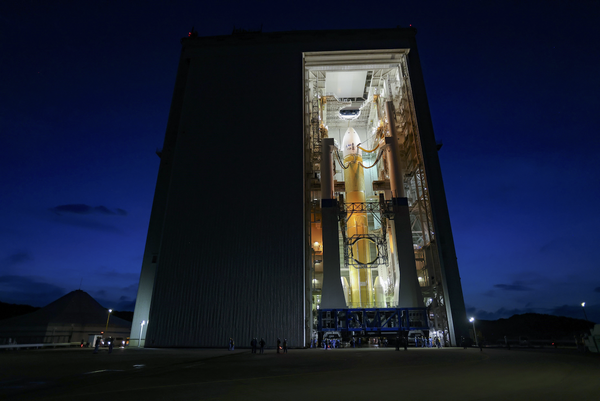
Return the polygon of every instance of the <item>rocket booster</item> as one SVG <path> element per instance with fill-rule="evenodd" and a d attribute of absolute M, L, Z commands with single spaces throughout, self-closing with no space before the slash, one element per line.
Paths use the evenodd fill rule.
<path fill-rule="evenodd" d="M 342 140 L 342 148 L 344 159 L 344 164 L 348 164 L 348 168 L 344 170 L 346 201 L 350 203 L 366 203 L 364 175 L 364 170 L 359 162 L 362 162 L 362 151 L 357 147 L 361 142 L 358 133 L 352 128 L 348 128 Z M 371 269 L 364 268 L 360 270 L 350 265 L 351 307 L 368 307 L 372 305 L 373 291 Z M 349 217 L 347 222 L 348 238 L 358 234 L 368 234 L 368 221 L 366 211 L 353 211 L 350 207 L 348 211 Z M 370 257 L 369 240 L 358 240 L 352 247 L 353 258 L 360 263 L 369 263 Z"/>

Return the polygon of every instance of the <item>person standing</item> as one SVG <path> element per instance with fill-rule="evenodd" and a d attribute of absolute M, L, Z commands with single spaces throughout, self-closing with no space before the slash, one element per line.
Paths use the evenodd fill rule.
<path fill-rule="evenodd" d="M 264 347 L 266 343 L 265 342 L 263 338 L 262 337 L 259 344 L 260 346 L 260 353 L 263 354 L 264 352 Z"/>
<path fill-rule="evenodd" d="M 229 341 L 229 345 L 228 349 L 229 351 L 233 351 L 234 349 L 234 342 L 232 338 L 230 336 Z"/>
<path fill-rule="evenodd" d="M 256 353 L 257 343 L 257 339 L 255 338 L 254 337 L 251 341 L 251 343 L 252 353 Z"/>
<path fill-rule="evenodd" d="M 108 354 L 112 353 L 113 347 L 113 341 L 112 337 L 108 339 L 109 347 Z"/>
<path fill-rule="evenodd" d="M 283 352 L 286 353 L 287 353 L 287 339 L 284 339 L 283 344 Z"/>
<path fill-rule="evenodd" d="M 277 338 L 277 352 L 279 355 L 281 346 L 281 342 L 280 338 Z"/>

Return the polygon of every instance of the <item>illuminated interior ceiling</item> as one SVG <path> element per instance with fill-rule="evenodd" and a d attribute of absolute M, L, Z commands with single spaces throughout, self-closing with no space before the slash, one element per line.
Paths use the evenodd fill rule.
<path fill-rule="evenodd" d="M 370 121 L 370 110 L 368 102 L 372 99 L 372 94 L 380 94 L 384 86 L 384 80 L 398 68 L 372 69 L 367 69 L 356 71 L 311 71 L 311 79 L 318 88 L 321 95 L 327 98 L 326 114 L 324 119 L 329 129 L 334 128 L 346 128 L 349 126 L 348 121 L 339 117 L 339 111 L 344 108 L 351 106 L 362 108 L 360 115 L 357 119 L 351 121 L 350 127 L 367 129 Z"/>
<path fill-rule="evenodd" d="M 368 88 L 367 77 L 368 71 L 364 70 L 357 71 L 342 71 L 322 72 L 325 76 L 325 94 L 332 94 L 338 98 L 361 98 L 368 94 Z"/>
<path fill-rule="evenodd" d="M 373 95 L 381 95 L 390 81 L 398 81 L 398 67 L 409 50 L 403 49 L 394 50 L 372 50 L 360 52 L 304 53 L 306 67 L 309 72 L 309 82 L 311 89 L 317 89 L 320 96 L 326 97 L 326 107 L 323 119 L 329 130 L 351 126 L 366 133 L 376 121 L 371 104 Z M 349 122 L 339 117 L 339 110 L 350 107 L 360 108 L 361 112 L 358 118 Z"/>

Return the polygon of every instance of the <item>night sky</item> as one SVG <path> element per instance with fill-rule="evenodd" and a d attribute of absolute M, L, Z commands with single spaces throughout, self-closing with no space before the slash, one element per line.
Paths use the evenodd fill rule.
<path fill-rule="evenodd" d="M 33 1 L 3 2 L 0 6 L 0 145 L 0 301 L 42 306 L 79 287 L 108 308 L 133 311 L 159 161 L 155 151 L 162 147 L 181 46 L 179 41 L 194 25 L 200 36 L 229 35 L 234 27 L 252 29 L 262 26 L 264 32 L 293 30 L 415 27 L 436 137 L 444 145 L 439 152 L 468 314 L 481 319 L 494 319 L 527 312 L 547 313 L 584 318 L 580 302 L 585 301 L 589 319 L 600 323 L 599 215 L 600 179 L 598 161 L 600 114 L 600 2 L 594 1 L 427 1 L 296 3 L 279 2 L 121 1 Z"/>

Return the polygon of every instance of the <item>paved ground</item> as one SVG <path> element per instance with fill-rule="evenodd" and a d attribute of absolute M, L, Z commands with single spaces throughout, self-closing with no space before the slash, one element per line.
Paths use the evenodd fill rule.
<path fill-rule="evenodd" d="M 274 350 L 268 350 L 262 355 L 245 350 L 230 352 L 224 350 L 116 348 L 111 355 L 105 350 L 95 356 L 90 349 L 62 349 L 0 352 L 0 399 L 13 400 L 220 400 L 354 400 L 399 399 L 462 400 L 600 400 L 600 357 L 596 354 L 580 354 L 573 350 L 545 350 L 463 349 L 459 348 L 395 350 L 391 348 L 384 349 L 290 350 L 288 354 L 277 355 Z"/>

